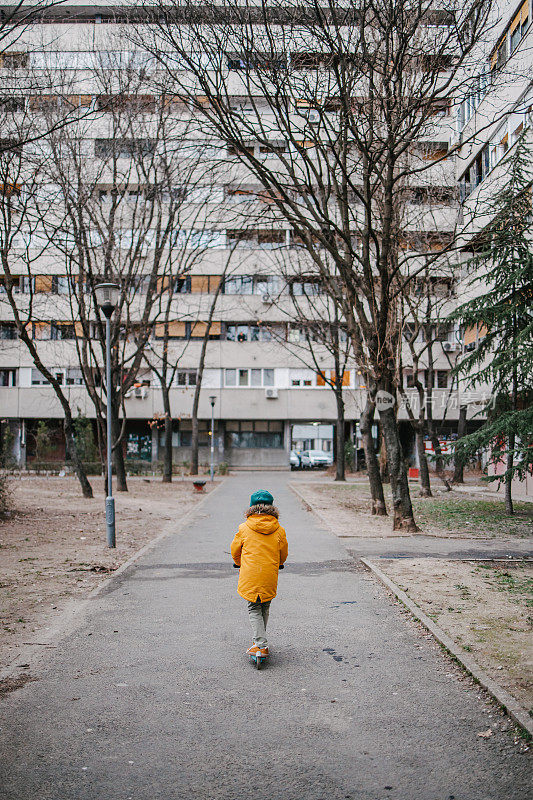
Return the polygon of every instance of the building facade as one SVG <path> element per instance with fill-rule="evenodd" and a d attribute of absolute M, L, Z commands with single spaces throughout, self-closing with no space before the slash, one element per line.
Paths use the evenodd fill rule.
<path fill-rule="evenodd" d="M 95 400 L 85 387 L 88 364 L 101 358 L 101 330 L 80 311 L 81 255 L 105 249 L 111 209 L 122 217 L 113 230 L 113 258 L 135 289 L 126 307 L 124 331 L 117 334 L 127 374 L 140 337 L 147 283 L 154 270 L 159 274 L 158 303 L 147 311 L 152 322 L 146 350 L 131 386 L 124 393 L 121 413 L 126 419 L 125 458 L 153 464 L 161 459 L 165 410 L 160 373 L 163 348 L 172 370 L 169 398 L 173 425 L 172 439 L 175 461 L 185 463 L 190 459 L 193 402 L 205 337 L 205 365 L 199 402 L 200 460 L 207 462 L 212 401 L 214 397 L 216 458 L 236 468 L 287 468 L 292 442 L 308 442 L 307 425 L 335 426 L 338 412 L 331 383 L 342 383 L 348 436 L 357 437 L 357 422 L 366 401 L 365 377 L 352 354 L 345 359 L 342 376 L 336 376 L 331 349 L 317 334 L 310 349 L 309 328 L 323 321 L 326 304 L 320 285 L 304 272 L 298 239 L 286 224 L 278 224 L 250 203 L 250 195 L 260 195 L 262 188 L 249 183 L 227 157 L 222 168 L 213 166 L 220 151 L 215 142 L 206 143 L 185 104 L 177 97 L 165 125 L 158 117 L 157 94 L 142 77 L 148 56 L 123 32 L 138 17 L 123 18 L 115 8 L 92 8 L 71 2 L 47 10 L 1 55 L 0 78 L 4 83 L 3 127 L 8 131 L 29 122 L 52 133 L 24 144 L 20 178 L 11 180 L 5 166 L 2 191 L 12 202 L 13 232 L 3 233 L 11 268 L 0 284 L 0 407 L 4 434 L 9 431 L 9 446 L 19 464 L 65 458 L 61 435 L 62 405 L 18 334 L 12 308 L 6 298 L 6 281 L 10 281 L 30 337 L 42 361 L 57 379 L 76 418 L 95 420 Z M 466 207 L 487 159 L 483 142 L 460 152 L 460 162 L 469 165 L 455 173 L 453 161 L 440 161 L 458 134 L 454 108 L 445 107 L 436 115 L 433 141 L 425 143 L 424 158 L 438 161 L 428 181 L 439 189 L 438 230 L 443 236 L 454 231 L 458 209 L 455 194 L 457 177 Z M 463 400 L 450 372 L 466 343 L 459 328 L 443 324 L 435 335 L 432 396 L 433 416 L 444 439 L 452 437 Z M 174 141 L 176 149 L 165 162 L 174 172 L 159 200 L 159 228 L 147 214 L 148 185 L 159 185 L 157 175 L 140 174 L 139 164 L 159 153 L 162 141 Z M 67 213 L 61 179 L 75 174 L 80 216 L 90 209 L 89 248 Z M 404 390 L 416 411 L 415 379 L 427 384 L 428 365 L 422 355 L 414 376 L 409 348 L 404 344 Z M 449 269 L 434 281 L 442 308 L 451 310 L 458 299 L 456 277 Z M 156 238 L 179 195 L 179 212 L 159 264 L 155 262 Z M 525 2 L 503 35 L 513 42 L 531 18 Z M 483 107 L 461 110 L 460 135 L 477 122 Z M 405 402 L 399 410 L 407 453 L 415 459 Z M 491 144 L 505 128 L 513 139 L 514 111 L 489 134 Z M 414 189 L 413 201 L 419 211 L 427 204 L 428 188 L 427 184 Z M 267 152 L 257 146 L 257 158 L 276 159 L 287 145 L 278 142 Z M 75 109 L 78 134 L 74 146 L 64 109 Z M 486 397 L 471 398 L 467 415 L 474 417 Z M 167 272 L 173 259 L 187 259 L 183 271 Z M 525 87 L 515 85 L 512 103 L 522 104 Z M 48 448 L 39 439 L 39 422 L 48 426 Z M 165 324 L 165 296 L 172 279 L 173 294 Z M 499 61 L 500 43 L 490 58 Z M 95 376 L 94 394 L 102 390 Z M 74 278 L 78 293 L 72 302 Z M 518 124 L 529 124 L 523 113 Z"/>

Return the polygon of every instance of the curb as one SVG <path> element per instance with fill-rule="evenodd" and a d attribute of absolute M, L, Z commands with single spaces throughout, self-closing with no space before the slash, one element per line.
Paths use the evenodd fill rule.
<path fill-rule="evenodd" d="M 474 660 L 464 653 L 460 647 L 411 600 L 406 593 L 402 590 L 375 565 L 368 558 L 361 558 L 360 560 L 396 597 L 410 612 L 434 637 L 439 643 L 474 679 L 482 688 L 486 690 L 519 727 L 526 731 L 529 735 L 533 737 L 533 720 L 527 711 L 508 692 L 485 673 Z"/>
<path fill-rule="evenodd" d="M 55 647 L 57 642 L 77 628 L 82 621 L 83 613 L 88 610 L 89 604 L 103 592 L 133 564 L 144 555 L 152 550 L 163 540 L 180 531 L 198 511 L 212 495 L 218 491 L 228 478 L 224 476 L 218 484 L 189 511 L 177 521 L 169 522 L 158 536 L 146 544 L 141 548 L 90 592 L 84 599 L 72 601 L 72 606 L 64 611 L 61 619 L 53 629 L 47 632 L 38 633 L 41 640 L 40 645 L 30 645 L 21 651 L 13 662 L 0 671 L 0 682 L 10 677 L 25 664 L 38 661 L 44 655 L 43 651 Z"/>

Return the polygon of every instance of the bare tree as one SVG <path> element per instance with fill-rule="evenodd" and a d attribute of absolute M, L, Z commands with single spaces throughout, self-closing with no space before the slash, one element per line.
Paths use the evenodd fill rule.
<path fill-rule="evenodd" d="M 133 57 L 129 62 L 96 64 L 92 77 L 94 93 L 90 100 L 98 112 L 101 137 L 94 138 L 94 124 L 82 123 L 46 140 L 51 152 L 46 177 L 56 189 L 56 213 L 62 220 L 60 234 L 49 237 L 49 246 L 62 256 L 71 284 L 72 317 L 76 322 L 78 356 L 89 395 L 94 405 L 103 440 L 105 415 L 110 411 L 113 423 L 113 448 L 118 491 L 127 491 L 123 446 L 126 419 L 125 400 L 137 378 L 160 305 L 160 292 L 166 268 L 180 235 L 175 224 L 184 200 L 182 180 L 188 181 L 194 168 L 188 169 L 191 143 L 187 138 L 188 124 L 181 101 L 173 94 L 147 92 L 148 74 Z M 119 301 L 111 323 L 112 357 L 112 408 L 107 410 L 105 400 L 105 322 L 96 303 L 95 288 L 101 280 L 118 282 L 120 289 Z M 45 108 L 46 114 L 58 114 L 60 109 Z M 108 54 L 95 52 L 95 58 L 108 59 Z"/>
<path fill-rule="evenodd" d="M 53 201 L 46 199 L 40 179 L 43 164 L 23 155 L 23 151 L 21 147 L 15 149 L 6 149 L 0 153 L 0 259 L 3 273 L 2 287 L 13 321 L 2 323 L 7 328 L 12 327 L 13 337 L 23 342 L 43 380 L 51 386 L 61 406 L 64 416 L 64 430 L 68 455 L 72 460 L 84 497 L 91 498 L 93 493 L 78 450 L 68 388 L 63 384 L 63 376 L 54 369 L 65 356 L 65 342 L 59 341 L 64 337 L 69 338 L 72 326 L 64 319 L 58 321 L 49 301 L 53 285 L 53 275 L 46 279 L 35 277 L 46 247 L 41 214 L 52 215 Z M 34 199 L 42 192 L 38 210 Z M 56 339 L 54 348 L 50 348 L 50 338 Z M 51 358 L 58 359 L 51 364 Z"/>
<path fill-rule="evenodd" d="M 398 307 L 400 294 L 416 256 L 401 249 L 398 207 L 406 180 L 431 168 L 419 143 L 435 136 L 435 109 L 456 97 L 466 67 L 485 27 L 490 5 L 486 0 L 471 0 L 452 10 L 437 10 L 428 2 L 409 4 L 387 1 L 318 5 L 311 1 L 292 6 L 279 2 L 253 6 L 230 0 L 221 4 L 158 4 L 153 40 L 144 43 L 201 117 L 204 129 L 223 143 L 273 197 L 276 208 L 305 245 L 318 270 L 329 275 L 332 263 L 343 287 L 344 313 L 353 340 L 359 343 L 371 386 L 395 398 L 398 384 L 399 342 Z M 394 528 L 416 530 L 394 407 L 384 407 L 379 416 L 387 448 L 394 511 Z M 413 150 L 419 149 L 418 164 L 413 164 Z"/>
<path fill-rule="evenodd" d="M 282 249 L 278 262 L 282 281 L 281 291 L 272 299 L 278 309 L 288 320 L 288 331 L 284 347 L 298 358 L 301 363 L 315 372 L 319 380 L 333 392 L 336 406 L 335 449 L 336 481 L 345 481 L 345 405 L 344 394 L 349 376 L 348 366 L 353 357 L 351 338 L 339 317 L 339 304 L 333 284 L 335 277 L 330 278 L 330 287 L 324 286 L 324 276 L 314 273 L 305 256 L 298 258 L 299 254 L 293 250 Z"/>
<path fill-rule="evenodd" d="M 402 313 L 403 325 L 403 338 L 407 345 L 410 357 L 408 369 L 403 358 L 400 365 L 403 376 L 400 385 L 400 392 L 414 433 L 420 472 L 421 496 L 431 496 L 430 475 L 428 461 L 425 450 L 425 437 L 429 435 L 435 454 L 435 465 L 437 473 L 447 490 L 451 488 L 445 476 L 441 448 L 435 425 L 435 389 L 448 388 L 452 365 L 449 354 L 443 349 L 451 333 L 453 339 L 453 327 L 446 321 L 453 303 L 456 277 L 453 261 L 446 269 L 442 264 L 439 271 L 419 271 L 416 277 L 409 285 L 409 292 L 404 292 Z M 444 370 L 436 369 L 438 351 L 444 351 L 448 369 Z M 416 392 L 416 404 L 411 393 L 407 391 L 409 384 Z M 452 378 L 451 390 L 456 378 Z M 444 412 L 448 403 L 442 405 Z"/>

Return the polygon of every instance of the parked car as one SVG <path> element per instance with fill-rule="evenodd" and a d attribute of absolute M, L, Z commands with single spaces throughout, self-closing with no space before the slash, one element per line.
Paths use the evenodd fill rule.
<path fill-rule="evenodd" d="M 290 455 L 290 466 L 291 470 L 301 469 L 301 458 L 299 453 L 295 450 L 291 450 Z"/>
<path fill-rule="evenodd" d="M 333 461 L 333 457 L 331 453 L 319 450 L 305 450 L 301 455 L 301 465 L 302 469 L 326 468 L 332 465 Z"/>

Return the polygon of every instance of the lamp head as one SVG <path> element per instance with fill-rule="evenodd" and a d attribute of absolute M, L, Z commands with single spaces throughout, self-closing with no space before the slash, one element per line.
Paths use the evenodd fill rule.
<path fill-rule="evenodd" d="M 210 396 L 209 398 L 211 406 L 214 407 L 217 397 L 215 396 Z"/>
<path fill-rule="evenodd" d="M 99 284 L 95 287 L 96 301 L 105 316 L 109 319 L 117 306 L 120 288 L 117 284 L 108 282 Z"/>

